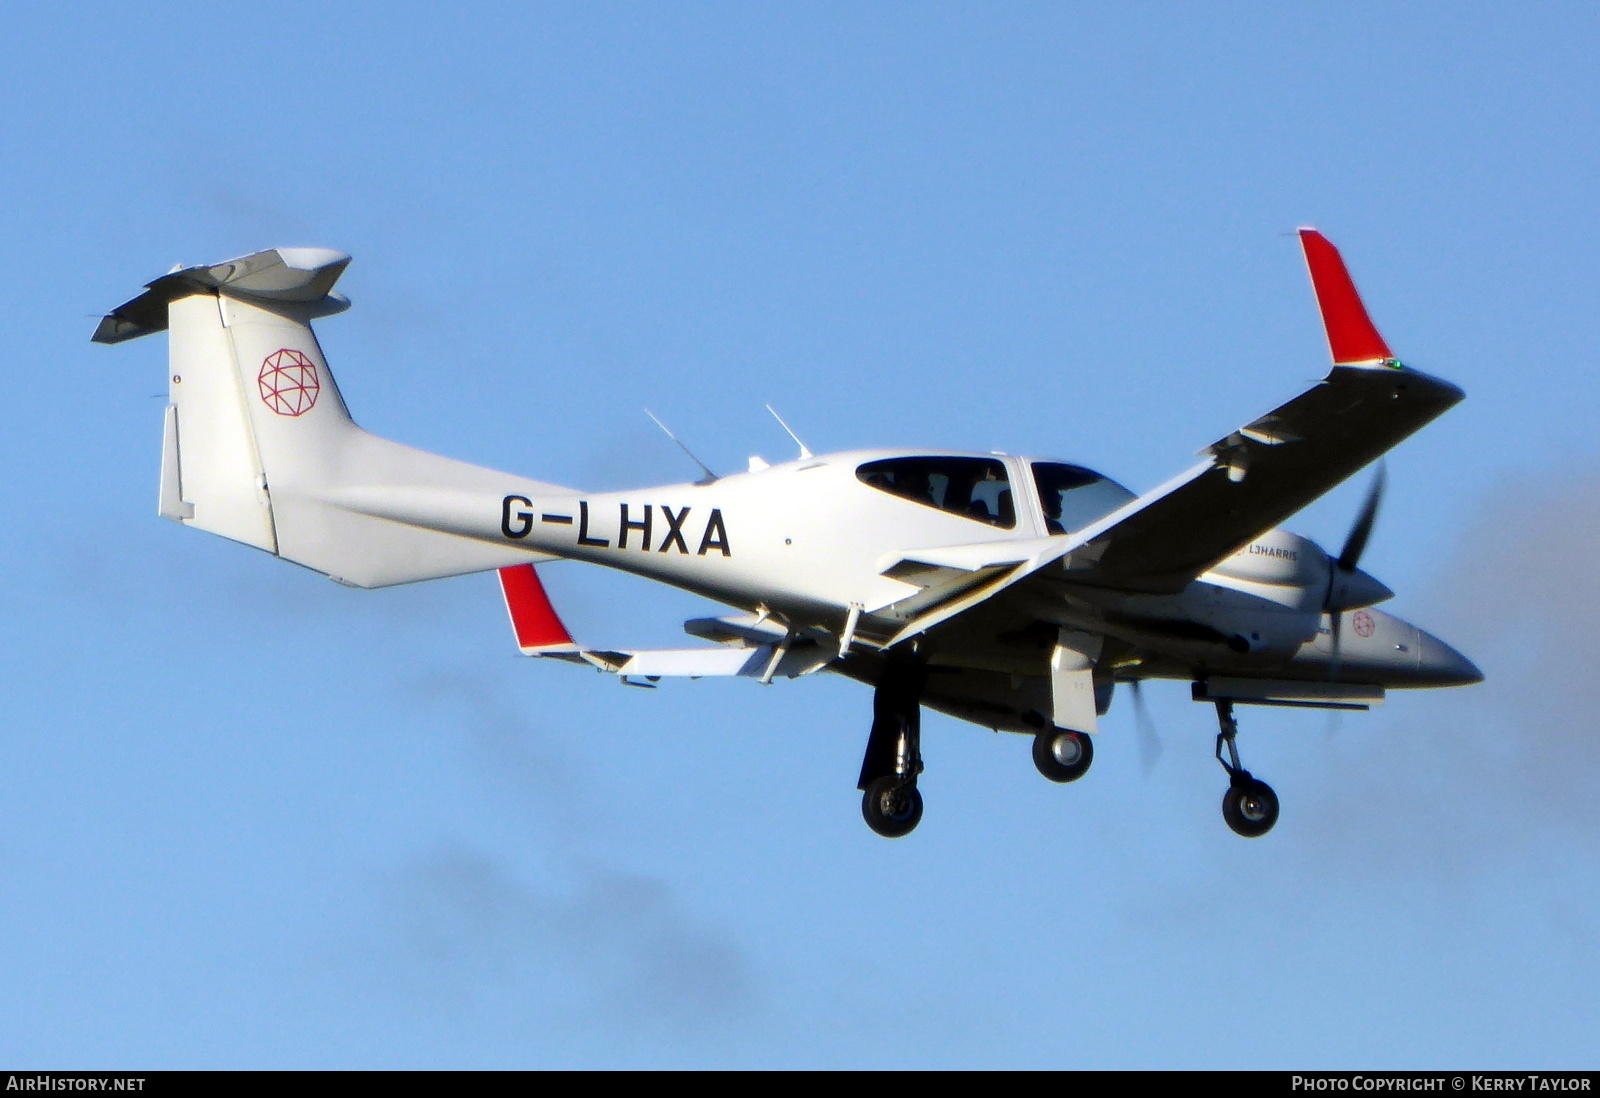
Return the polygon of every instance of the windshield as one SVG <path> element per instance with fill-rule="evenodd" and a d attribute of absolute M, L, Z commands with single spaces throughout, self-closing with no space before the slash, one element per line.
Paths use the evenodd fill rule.
<path fill-rule="evenodd" d="M 1116 510 L 1136 497 L 1126 488 L 1083 467 L 1061 463 L 1034 462 L 1032 468 L 1047 526 L 1051 534 L 1063 534 L 1081 529 Z"/>

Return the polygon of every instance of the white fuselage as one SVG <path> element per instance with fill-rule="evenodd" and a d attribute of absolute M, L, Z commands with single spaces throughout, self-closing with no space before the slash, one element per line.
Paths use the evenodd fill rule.
<path fill-rule="evenodd" d="M 1012 490 L 1015 524 L 1009 529 L 907 499 L 863 483 L 857 469 L 872 461 L 918 454 L 913 451 L 871 450 L 828 454 L 696 484 L 680 483 L 620 492 L 550 496 L 547 486 L 508 480 L 502 496 L 467 499 L 450 493 L 429 504 L 412 495 L 404 505 L 360 506 L 356 492 L 345 502 L 355 508 L 443 531 L 610 567 L 655 579 L 748 611 L 764 612 L 799 629 L 816 626 L 838 635 L 853 605 L 861 608 L 858 636 L 885 638 L 904 624 L 893 608 L 919 589 L 882 573 L 917 550 L 1047 539 L 1053 536 L 1025 458 L 980 455 L 1003 464 Z M 1332 656 L 1325 603 L 1331 571 L 1327 553 L 1310 541 L 1280 529 L 1259 536 L 1175 595 L 1139 595 L 1061 581 L 1050 598 L 1034 594 L 1012 611 L 1038 621 L 1115 636 L 1151 656 L 1148 674 L 1185 678 L 1210 672 L 1311 679 L 1327 674 Z M 1374 609 L 1348 612 L 1339 657 L 1341 678 L 1387 686 L 1433 685 L 1447 668 L 1429 667 L 1429 658 L 1452 650 L 1408 623 Z M 1038 674 L 1038 653 L 1020 646 L 991 643 L 976 625 L 935 645 L 935 662 L 1022 674 Z"/>

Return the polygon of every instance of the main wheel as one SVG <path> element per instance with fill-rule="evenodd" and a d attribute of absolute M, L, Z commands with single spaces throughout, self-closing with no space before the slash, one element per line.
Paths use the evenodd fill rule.
<path fill-rule="evenodd" d="M 1066 783 L 1079 779 L 1088 771 L 1093 759 L 1093 740 L 1084 733 L 1054 728 L 1037 733 L 1033 746 L 1033 762 L 1043 776 L 1053 782 Z"/>
<path fill-rule="evenodd" d="M 1279 803 L 1275 793 L 1266 783 L 1249 777 L 1231 784 L 1223 799 L 1222 810 L 1225 821 L 1234 832 L 1246 838 L 1260 837 L 1272 829 L 1279 816 Z"/>
<path fill-rule="evenodd" d="M 862 812 L 866 823 L 877 834 L 890 838 L 901 837 L 911 832 L 917 825 L 923 815 L 923 799 L 914 783 L 904 783 L 893 774 L 880 777 L 871 782 L 863 795 Z"/>

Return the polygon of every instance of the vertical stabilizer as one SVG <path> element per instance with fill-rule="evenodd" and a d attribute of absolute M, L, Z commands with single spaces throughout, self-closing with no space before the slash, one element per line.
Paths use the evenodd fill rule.
<path fill-rule="evenodd" d="M 349 302 L 331 290 L 350 257 L 323 249 L 274 249 L 213 266 L 179 269 L 148 284 L 146 292 L 102 319 L 94 341 L 113 344 L 170 328 L 169 404 L 164 421 L 159 511 L 165 517 L 259 548 L 354 586 L 377 587 L 492 569 L 549 557 L 506 542 L 497 532 L 501 500 L 509 494 L 560 496 L 570 491 L 427 453 L 368 434 L 353 422 L 311 327 L 312 320 L 342 311 Z"/>

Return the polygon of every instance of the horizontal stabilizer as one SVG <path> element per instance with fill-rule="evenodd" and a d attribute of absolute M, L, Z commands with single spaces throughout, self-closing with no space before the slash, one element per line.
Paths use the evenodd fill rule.
<path fill-rule="evenodd" d="M 91 339 L 101 344 L 115 344 L 168 329 L 168 307 L 173 301 L 198 293 L 226 292 L 233 296 L 294 303 L 309 307 L 306 320 L 335 314 L 349 307 L 349 300 L 331 290 L 351 260 L 350 255 L 322 248 L 279 248 L 256 253 L 216 265 L 179 268 L 147 284 L 146 292 L 114 309 L 102 319 Z"/>

